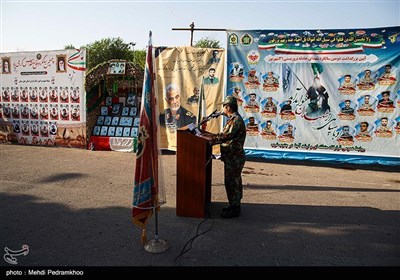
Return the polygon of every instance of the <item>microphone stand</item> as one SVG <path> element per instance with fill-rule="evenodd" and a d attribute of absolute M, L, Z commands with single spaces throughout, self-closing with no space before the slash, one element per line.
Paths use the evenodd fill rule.
<path fill-rule="evenodd" d="M 217 110 L 215 110 L 215 111 L 203 119 L 193 130 L 199 129 L 203 124 L 209 121 L 213 118 L 216 118 L 224 114 L 222 113 L 217 113 Z M 217 114 L 219 115 L 214 115 Z"/>

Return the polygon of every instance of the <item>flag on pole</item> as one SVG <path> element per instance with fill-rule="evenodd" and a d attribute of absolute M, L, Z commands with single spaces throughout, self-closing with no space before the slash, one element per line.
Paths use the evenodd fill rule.
<path fill-rule="evenodd" d="M 314 77 L 318 77 L 320 73 L 321 74 L 323 72 L 323 68 L 321 64 L 315 63 L 311 63 L 311 65 L 314 75 Z"/>
<path fill-rule="evenodd" d="M 283 92 L 285 96 L 289 96 L 292 93 L 296 86 L 296 80 L 297 76 L 295 77 L 296 74 L 292 71 L 291 67 L 286 63 L 285 62 L 282 66 L 282 84 Z"/>
<path fill-rule="evenodd" d="M 155 208 L 166 202 L 162 194 L 166 195 L 162 189 L 160 193 L 159 171 L 160 159 L 159 161 L 158 138 L 157 111 L 153 67 L 153 58 L 152 35 L 150 30 L 148 49 L 147 49 L 145 70 L 142 95 L 140 113 L 140 121 L 138 137 L 138 143 L 136 157 L 136 164 L 133 193 L 133 200 L 132 219 L 134 223 L 142 228 L 142 242 L 146 243 L 146 225 Z"/>
<path fill-rule="evenodd" d="M 205 100 L 204 83 L 204 78 L 203 76 L 202 80 L 200 92 L 199 98 L 197 118 L 197 125 L 199 125 L 203 119 L 204 118 L 206 117 L 206 104 Z M 206 128 L 206 123 L 204 123 L 202 129 L 205 130 Z"/>

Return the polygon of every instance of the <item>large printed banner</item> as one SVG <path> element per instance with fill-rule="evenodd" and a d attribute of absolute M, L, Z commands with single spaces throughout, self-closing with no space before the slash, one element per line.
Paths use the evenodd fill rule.
<path fill-rule="evenodd" d="M 199 116 L 198 112 L 201 102 L 200 95 L 202 88 L 205 96 L 205 111 L 202 117 L 210 114 L 216 110 L 220 111 L 223 108 L 221 104 L 223 96 L 225 69 L 225 51 L 220 49 L 208 49 L 188 47 L 173 47 L 169 48 L 158 48 L 156 51 L 156 69 L 157 87 L 159 110 L 160 114 L 159 119 L 161 127 L 160 136 L 161 144 L 161 148 L 172 150 L 176 150 L 176 130 L 192 123 L 197 125 Z M 215 133 L 219 132 L 221 124 L 221 118 L 219 119 L 213 119 L 207 123 L 206 131 Z"/>
<path fill-rule="evenodd" d="M 30 144 L 34 145 L 84 147 L 86 142 L 86 117 L 84 83 L 86 56 L 85 50 L 71 50 L 10 53 L 1 53 L 1 83 L 0 106 L 0 142 L 17 142 L 21 144 Z"/>
<path fill-rule="evenodd" d="M 353 30 L 252 30 L 228 31 L 227 56 L 227 95 L 234 95 L 240 103 L 239 111 L 244 117 L 247 127 L 246 148 L 264 150 L 308 152 L 381 156 L 398 158 L 400 154 L 400 27 L 389 27 L 388 28 Z"/>

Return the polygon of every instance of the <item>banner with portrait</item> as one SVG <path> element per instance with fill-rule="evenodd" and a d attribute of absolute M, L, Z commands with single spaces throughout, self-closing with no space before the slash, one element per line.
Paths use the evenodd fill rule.
<path fill-rule="evenodd" d="M 160 114 L 159 119 L 161 128 L 160 135 L 161 148 L 176 151 L 176 130 L 192 123 L 197 125 L 199 116 L 198 112 L 200 100 L 200 92 L 203 87 L 205 99 L 205 117 L 216 110 L 222 110 L 222 104 L 225 72 L 225 51 L 221 49 L 217 49 L 186 47 L 176 47 L 162 48 L 158 47 L 155 51 L 157 90 L 159 110 Z M 206 130 L 213 133 L 220 132 L 221 118 L 210 120 L 207 124 Z"/>
<path fill-rule="evenodd" d="M 247 128 L 246 149 L 254 151 L 278 151 L 286 155 L 293 152 L 321 154 L 388 157 L 398 161 L 400 153 L 400 27 L 390 27 L 386 28 L 331 30 L 253 30 L 227 31 L 227 95 L 234 95 L 239 101 L 239 112 L 244 118 Z"/>
<path fill-rule="evenodd" d="M 85 50 L 68 49 L 70 50 L 29 52 L 7 53 L 1 53 L 1 75 L 0 114 L 0 142 L 13 142 L 23 144 L 51 146 L 65 146 L 85 148 L 86 144 L 86 119 L 84 82 L 85 72 L 86 54 Z"/>

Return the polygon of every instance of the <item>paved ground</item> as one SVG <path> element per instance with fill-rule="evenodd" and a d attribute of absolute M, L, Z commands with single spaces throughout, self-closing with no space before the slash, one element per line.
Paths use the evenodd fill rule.
<path fill-rule="evenodd" d="M 176 160 L 174 154 L 163 154 L 163 161 L 167 202 L 161 209 L 159 216 L 159 237 L 169 243 L 170 248 L 163 254 L 151 254 L 145 251 L 140 243 L 140 229 L 131 223 L 132 186 L 135 161 L 135 154 L 129 153 L 90 151 L 75 149 L 38 147 L 2 144 L 0 148 L 0 249 L 20 250 L 23 244 L 29 245 L 29 254 L 17 257 L 18 265 L 29 266 L 267 266 L 400 266 L 400 175 L 398 168 L 349 165 L 342 166 L 300 161 L 247 161 L 244 170 L 243 179 L 245 187 L 241 218 L 223 220 L 219 216 L 221 207 L 227 206 L 223 182 L 223 165 L 219 160 L 213 160 L 211 219 L 206 220 L 175 216 L 176 199 Z M 200 233 L 207 231 L 194 240 L 186 253 L 179 256 L 187 242 L 194 237 L 198 226 Z M 149 239 L 154 238 L 154 218 L 148 225 Z M 13 267 L 1 259 L 1 266 Z"/>

